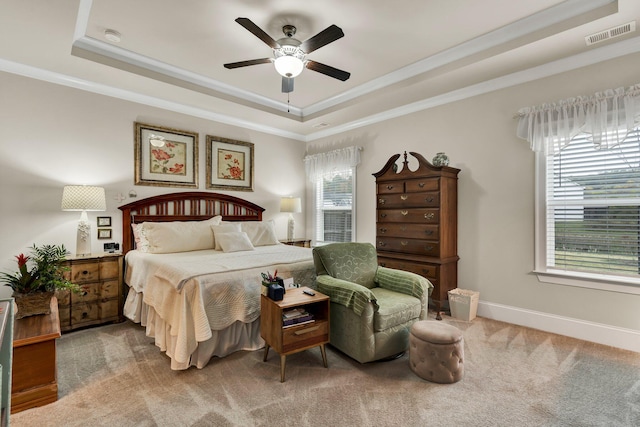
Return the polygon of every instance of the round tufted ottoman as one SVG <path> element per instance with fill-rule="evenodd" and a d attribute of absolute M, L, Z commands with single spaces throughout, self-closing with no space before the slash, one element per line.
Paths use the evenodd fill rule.
<path fill-rule="evenodd" d="M 409 345 L 410 349 L 409 360 L 411 370 L 420 377 L 426 380 L 437 383 L 453 383 L 459 381 L 464 376 L 464 344 L 462 332 L 457 328 L 439 321 L 432 321 L 422 320 L 414 323 L 410 329 Z"/>

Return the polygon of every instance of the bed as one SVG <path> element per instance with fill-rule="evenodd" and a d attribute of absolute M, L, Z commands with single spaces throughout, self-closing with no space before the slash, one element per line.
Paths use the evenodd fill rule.
<path fill-rule="evenodd" d="M 260 334 L 260 318 L 261 272 L 278 272 L 278 277 L 293 278 L 295 283 L 315 288 L 315 274 L 311 249 L 282 244 L 277 241 L 272 221 L 262 221 L 263 207 L 233 196 L 209 192 L 180 192 L 146 198 L 121 206 L 123 230 L 123 252 L 125 256 L 125 283 L 129 286 L 124 308 L 124 316 L 145 327 L 147 336 L 154 338 L 156 345 L 171 358 L 171 369 L 183 370 L 193 366 L 203 368 L 213 356 L 222 357 L 239 350 L 256 350 L 265 346 Z"/>

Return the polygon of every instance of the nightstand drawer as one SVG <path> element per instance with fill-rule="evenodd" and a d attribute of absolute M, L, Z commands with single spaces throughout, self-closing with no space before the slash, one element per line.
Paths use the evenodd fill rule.
<path fill-rule="evenodd" d="M 91 324 L 104 321 L 110 318 L 117 318 L 119 313 L 118 308 L 118 299 L 91 304 L 83 303 L 74 304 L 71 308 L 71 320 L 74 326 L 83 326 L 83 324 Z"/>
<path fill-rule="evenodd" d="M 86 282 L 97 281 L 100 277 L 100 272 L 99 263 L 93 262 L 81 262 L 72 264 L 71 269 L 71 281 L 78 284 Z"/>
<path fill-rule="evenodd" d="M 81 293 L 71 293 L 71 304 L 95 301 L 101 299 L 106 299 L 118 296 L 119 280 L 108 280 L 96 283 L 81 285 Z"/>
<path fill-rule="evenodd" d="M 118 279 L 120 271 L 120 264 L 118 259 L 112 259 L 114 260 L 104 261 L 100 262 L 100 276 L 101 280 L 110 279 Z"/>
<path fill-rule="evenodd" d="M 317 321 L 313 323 L 305 325 L 291 327 L 283 330 L 283 352 L 287 352 L 296 348 L 310 346 L 328 341 L 328 321 Z"/>

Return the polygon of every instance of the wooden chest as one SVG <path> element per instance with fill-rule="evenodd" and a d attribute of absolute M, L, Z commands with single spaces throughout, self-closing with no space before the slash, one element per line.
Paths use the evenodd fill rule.
<path fill-rule="evenodd" d="M 461 170 L 445 166 L 441 167 L 432 166 L 420 153 L 409 153 L 418 160 L 419 166 L 414 172 L 409 169 L 406 151 L 402 168 L 398 173 L 396 162 L 401 154 L 392 156 L 382 170 L 374 174 L 376 181 L 377 195 L 376 246 L 378 254 L 378 261 L 381 266 L 409 271 L 422 275 L 431 281 L 435 287 L 430 298 L 438 313 L 437 318 L 441 318 L 440 313 L 443 301 L 447 301 L 448 291 L 457 287 L 457 262 L 459 258 L 457 254 L 457 175 Z"/>

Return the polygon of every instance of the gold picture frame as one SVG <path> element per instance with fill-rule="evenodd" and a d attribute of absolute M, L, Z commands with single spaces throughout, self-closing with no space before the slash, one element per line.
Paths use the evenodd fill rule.
<path fill-rule="evenodd" d="M 171 128 L 134 122 L 135 146 L 135 167 L 134 176 L 136 185 L 160 186 L 173 187 L 198 188 L 198 134 L 193 132 Z"/>
<path fill-rule="evenodd" d="M 253 191 L 254 179 L 254 144 L 247 142 L 207 135 L 206 140 L 206 189 L 242 191 Z"/>

